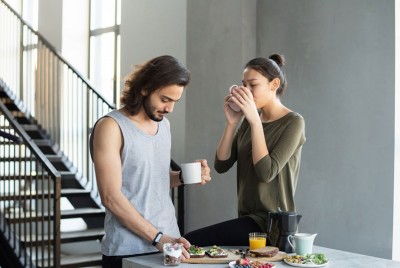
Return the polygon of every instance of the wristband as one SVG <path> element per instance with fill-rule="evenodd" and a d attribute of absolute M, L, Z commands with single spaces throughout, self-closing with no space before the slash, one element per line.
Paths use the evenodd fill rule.
<path fill-rule="evenodd" d="M 162 232 L 158 232 L 152 242 L 152 245 L 155 246 L 158 244 L 161 239 L 161 238 L 163 234 Z"/>
<path fill-rule="evenodd" d="M 184 184 L 183 176 L 182 175 L 182 171 L 180 171 L 179 175 L 179 179 L 182 184 Z"/>

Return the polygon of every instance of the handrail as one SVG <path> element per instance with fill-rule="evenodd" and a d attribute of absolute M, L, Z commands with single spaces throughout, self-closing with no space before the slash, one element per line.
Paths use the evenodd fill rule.
<path fill-rule="evenodd" d="M 60 243 L 61 239 L 60 222 L 61 175 L 15 119 L 4 103 L 0 101 L 0 127 L 10 133 L 1 130 L 1 135 L 11 139 L 7 142 L 2 142 L 0 146 L 0 156 L 2 160 L 0 164 L 0 198 L 1 224 L 0 229 L 13 248 L 15 254 L 25 267 L 34 267 L 41 266 L 45 263 L 52 263 L 52 267 L 60 267 L 60 256 L 61 252 Z M 22 237 L 26 241 L 41 240 L 41 248 L 34 246 L 29 247 L 21 244 Z M 53 235 L 46 238 L 44 234 L 44 229 Z M 10 142 L 15 139 L 18 142 Z"/>
<path fill-rule="evenodd" d="M 8 88 L 12 93 L 14 100 L 31 121 L 37 123 L 38 127 L 42 134 L 51 139 L 51 147 L 57 149 L 57 156 L 66 161 L 69 169 L 75 176 L 86 190 L 90 190 L 93 198 L 100 203 L 99 195 L 95 179 L 95 174 L 89 153 L 89 136 L 96 121 L 110 111 L 115 109 L 92 85 L 92 84 L 61 55 L 56 50 L 40 33 L 35 30 L 3 0 L 0 1 L 0 79 L 7 83 Z M 183 232 L 184 222 L 183 211 L 184 201 L 183 196 L 184 190 L 181 186 L 177 192 L 172 192 L 177 198 L 179 228 Z M 55 239 L 59 241 L 60 214 L 55 212 Z M 60 243 L 56 244 L 54 254 L 54 266 L 58 266 L 60 262 Z M 59 199 L 55 199 L 55 206 L 59 206 Z"/>
<path fill-rule="evenodd" d="M 89 154 L 88 138 L 95 122 L 101 117 L 115 108 L 92 86 L 90 82 L 64 59 L 44 37 L 25 22 L 4 0 L 0 0 L 0 33 L 5 34 L 0 39 L 0 78 L 7 82 L 8 86 L 24 109 L 24 112 L 34 118 L 45 134 L 50 136 L 53 144 L 67 160 L 68 164 L 81 181 L 82 186 L 93 192 L 93 196 L 98 200 L 98 194 L 94 171 Z"/>
<path fill-rule="evenodd" d="M 93 126 L 98 119 L 115 108 L 92 86 L 90 82 L 64 59 L 45 38 L 25 22 L 4 0 L 0 0 L 0 79 L 7 83 L 7 89 L 20 110 L 25 113 L 29 120 L 36 123 L 41 134 L 49 139 L 51 148 L 57 151 L 57 156 L 63 159 L 70 172 L 74 174 L 84 188 L 92 192 L 92 196 L 98 201 L 99 196 L 95 179 L 94 169 L 90 159 L 88 140 Z M 25 230 L 27 222 L 15 223 L 18 233 L 30 233 L 29 241 L 40 241 L 41 250 L 36 247 L 36 251 L 29 254 L 33 262 L 41 260 L 40 266 L 60 267 L 60 225 L 61 219 L 60 206 L 61 178 L 49 161 L 37 148 L 35 143 L 18 124 L 13 124 L 12 114 L 7 113 L 7 108 L 3 104 L 0 111 L 7 122 L 24 141 L 20 146 L 10 141 L 6 143 L 0 141 L 0 158 L 4 155 L 4 159 L 12 153 L 12 163 L 0 161 L 0 209 L 11 208 L 10 219 L 26 216 L 25 209 L 29 212 L 28 219 L 23 220 L 41 222 L 32 230 Z M 24 177 L 14 174 L 24 161 L 29 162 L 31 166 L 24 166 L 24 170 L 42 169 L 28 174 Z M 15 194 L 11 192 L 32 185 L 42 188 L 25 190 Z M 53 236 L 44 237 L 46 230 L 52 230 Z M 52 251 L 44 254 L 43 248 L 47 248 Z M 4 197 L 2 189 L 8 189 Z M 15 208 L 14 205 L 21 205 L 22 209 Z M 55 211 L 44 211 L 53 207 Z M 42 237 L 31 237 L 42 233 Z M 47 227 L 44 222 L 53 224 Z M 51 204 L 46 204 L 47 200 L 51 200 Z M 23 181 L 29 182 L 24 185 Z M 14 245 L 16 241 L 14 236 Z"/>
<path fill-rule="evenodd" d="M 47 171 L 56 177 L 61 177 L 60 173 L 55 169 L 53 165 L 48 159 L 42 152 L 39 148 L 32 140 L 25 130 L 21 127 L 19 123 L 16 123 L 14 118 L 10 111 L 7 108 L 1 101 L 0 104 L 0 110 L 9 122 L 13 129 L 17 132 L 19 136 L 24 142 L 24 143 L 32 152 L 41 163 L 43 163 Z M 10 134 L 13 136 L 15 135 Z"/>

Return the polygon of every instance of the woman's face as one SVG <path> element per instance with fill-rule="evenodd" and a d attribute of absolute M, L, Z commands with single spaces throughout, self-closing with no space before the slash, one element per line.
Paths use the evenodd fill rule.
<path fill-rule="evenodd" d="M 263 108 L 265 106 L 276 97 L 276 89 L 273 82 L 269 82 L 267 78 L 257 71 L 251 68 L 246 68 L 243 73 L 243 78 L 242 80 L 243 86 L 247 87 L 252 93 L 257 109 Z"/>

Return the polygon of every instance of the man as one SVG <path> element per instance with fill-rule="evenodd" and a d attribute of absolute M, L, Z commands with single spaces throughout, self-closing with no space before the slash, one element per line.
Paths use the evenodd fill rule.
<path fill-rule="evenodd" d="M 170 165 L 171 135 L 169 121 L 163 116 L 173 111 L 174 105 L 181 97 L 184 89 L 190 81 L 190 72 L 172 56 L 160 56 L 149 61 L 143 65 L 138 67 L 127 77 L 121 99 L 122 108 L 111 112 L 97 122 L 90 138 L 91 153 L 95 169 L 98 187 L 102 203 L 106 207 L 105 230 L 105 235 L 102 240 L 103 267 L 122 267 L 122 258 L 158 251 L 162 251 L 163 243 L 182 243 L 185 248 L 189 247 L 190 243 L 180 235 L 175 216 L 175 211 L 169 193 L 169 188 L 181 185 L 184 179 L 179 172 L 170 171 Z M 202 185 L 211 180 L 209 167 L 206 160 L 200 160 L 202 167 Z M 188 258 L 189 254 L 184 249 L 182 258 Z"/>

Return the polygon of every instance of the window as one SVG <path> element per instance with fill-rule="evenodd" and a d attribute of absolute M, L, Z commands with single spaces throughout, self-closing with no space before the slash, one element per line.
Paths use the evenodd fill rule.
<path fill-rule="evenodd" d="M 119 27 L 121 19 L 121 15 L 120 11 L 121 5 L 121 0 L 90 0 L 90 37 L 89 44 L 90 49 L 89 56 L 90 60 L 89 69 L 89 77 L 96 89 L 107 101 L 118 106 L 119 94 L 119 68 L 120 42 Z"/>

